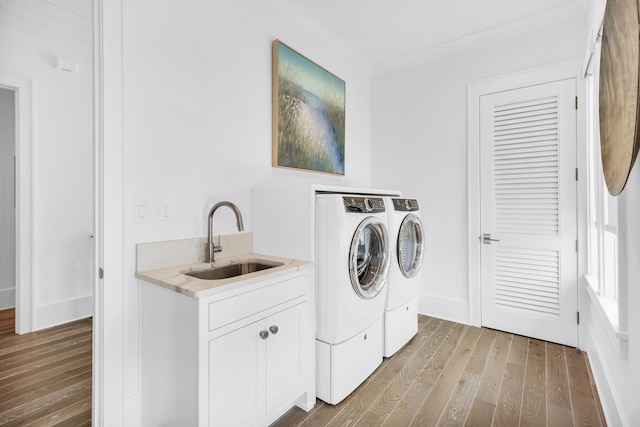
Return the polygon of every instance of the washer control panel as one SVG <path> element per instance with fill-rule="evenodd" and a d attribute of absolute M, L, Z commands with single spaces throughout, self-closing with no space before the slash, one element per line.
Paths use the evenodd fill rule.
<path fill-rule="evenodd" d="M 407 212 L 418 211 L 419 209 L 418 201 L 416 199 L 394 198 L 392 199 L 394 208 L 396 211 L 402 211 Z"/>
<path fill-rule="evenodd" d="M 358 197 L 346 196 L 342 198 L 346 212 L 355 213 L 374 213 L 385 212 L 385 207 L 383 199 L 378 197 Z"/>

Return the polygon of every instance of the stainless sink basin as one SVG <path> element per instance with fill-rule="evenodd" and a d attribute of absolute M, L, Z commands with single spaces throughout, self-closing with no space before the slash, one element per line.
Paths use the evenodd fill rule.
<path fill-rule="evenodd" d="M 231 264 L 223 266 L 210 268 L 209 269 L 187 272 L 183 274 L 205 280 L 217 280 L 235 277 L 252 273 L 276 267 L 283 265 L 283 263 L 264 260 L 249 260 L 245 261 L 241 261 Z"/>

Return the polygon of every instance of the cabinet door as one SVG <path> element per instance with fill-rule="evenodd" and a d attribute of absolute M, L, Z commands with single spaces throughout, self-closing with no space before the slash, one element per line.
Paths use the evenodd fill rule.
<path fill-rule="evenodd" d="M 265 341 L 258 335 L 266 328 L 263 320 L 251 324 L 210 341 L 209 346 L 209 426 L 220 426 L 251 425 L 264 416 L 264 407 Z"/>
<path fill-rule="evenodd" d="M 296 396 L 306 385 L 307 377 L 307 347 L 305 338 L 308 332 L 306 307 L 308 303 L 302 303 L 267 318 L 267 327 L 270 331 L 269 337 L 266 341 L 266 394 L 267 413 L 271 411 Z M 277 326 L 277 334 L 270 329 Z"/>

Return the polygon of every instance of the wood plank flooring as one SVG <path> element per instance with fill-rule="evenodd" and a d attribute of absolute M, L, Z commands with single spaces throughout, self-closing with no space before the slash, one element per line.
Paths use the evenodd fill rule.
<path fill-rule="evenodd" d="M 310 413 L 294 408 L 277 421 L 273 426 L 464 426 L 606 426 L 585 354 L 571 348 L 484 328 L 477 328 L 420 315 L 418 335 L 393 357 L 384 360 L 380 367 L 355 391 L 337 406 L 329 405 L 319 400 Z M 14 310 L 2 310 L 0 314 L 0 426 L 91 426 L 91 347 L 92 321 L 87 319 L 21 336 L 14 334 Z"/>
<path fill-rule="evenodd" d="M 23 335 L 16 335 L 14 331 L 15 313 L 14 309 L 0 310 L 0 426 L 91 426 L 92 376 L 92 319 L 85 319 L 59 326 Z"/>
<path fill-rule="evenodd" d="M 357 389 L 338 405 L 329 405 L 319 400 L 309 413 L 294 407 L 271 426 L 288 426 L 480 426 L 606 426 L 598 397 L 585 354 L 573 348 L 488 329 L 471 327 L 425 316 L 419 316 L 419 332 L 403 349 L 391 358 L 385 359 L 377 370 Z"/>

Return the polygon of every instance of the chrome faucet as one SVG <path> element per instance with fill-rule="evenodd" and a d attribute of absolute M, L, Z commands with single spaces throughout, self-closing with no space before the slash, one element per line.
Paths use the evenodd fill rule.
<path fill-rule="evenodd" d="M 208 230 L 207 253 L 206 262 L 214 263 L 214 253 L 223 251 L 221 245 L 215 246 L 213 240 L 213 217 L 215 212 L 219 207 L 224 206 L 228 207 L 233 210 L 236 217 L 238 231 L 243 231 L 244 229 L 242 216 L 240 211 L 238 207 L 234 204 L 230 202 L 226 201 L 216 203 L 209 212 L 208 217 Z"/>

